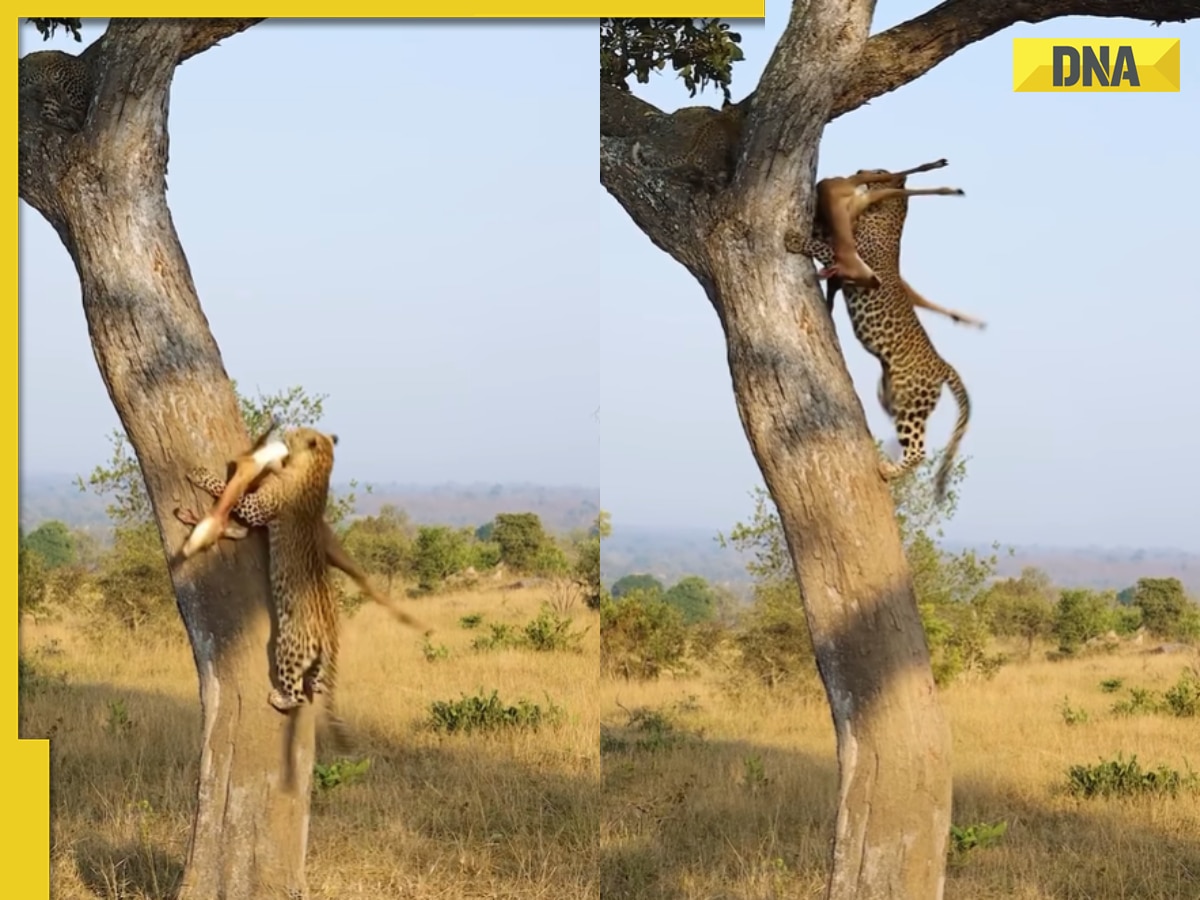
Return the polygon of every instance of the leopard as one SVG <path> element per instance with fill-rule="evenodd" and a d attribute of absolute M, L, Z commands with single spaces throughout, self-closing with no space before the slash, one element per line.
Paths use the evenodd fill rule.
<path fill-rule="evenodd" d="M 264 479 L 255 490 L 245 493 L 233 507 L 233 514 L 250 526 L 265 526 L 268 532 L 270 585 L 278 626 L 275 648 L 277 685 L 268 696 L 269 705 L 285 715 L 323 694 L 326 715 L 340 745 L 348 745 L 348 732 L 335 707 L 334 694 L 339 637 L 339 612 L 328 574 L 324 515 L 338 436 L 303 427 L 288 430 L 280 437 L 289 450 L 272 479 Z M 219 475 L 201 466 L 187 471 L 188 481 L 218 499 L 227 486 Z"/>
<path fill-rule="evenodd" d="M 97 84 L 94 71 L 89 59 L 57 50 L 33 51 L 19 59 L 18 70 L 19 103 L 28 100 L 38 105 L 42 119 L 52 126 L 71 132 L 78 132 L 83 128 Z"/>
<path fill-rule="evenodd" d="M 681 121 L 697 114 L 703 115 L 703 120 L 695 129 L 683 152 L 664 156 L 653 167 L 679 173 L 680 177 L 690 184 L 712 190 L 727 185 L 737 165 L 741 139 L 747 113 L 747 103 L 736 104 L 727 100 L 719 111 L 705 106 L 679 110 L 673 115 Z M 635 163 L 648 166 L 643 157 L 640 143 L 635 143 L 632 152 Z"/>
<path fill-rule="evenodd" d="M 190 509 L 175 507 L 174 514 L 179 521 L 194 528 L 174 562 L 186 560 L 222 539 L 241 540 L 248 536 L 251 528 L 230 518 L 235 506 L 250 488 L 267 484 L 278 477 L 288 453 L 287 444 L 279 439 L 269 440 L 279 424 L 272 415 L 262 434 L 253 440 L 249 451 L 237 457 L 227 466 L 227 478 L 216 505 L 202 518 Z M 428 635 L 433 631 L 376 591 L 363 571 L 342 544 L 327 522 L 322 520 L 322 540 L 327 565 L 345 573 L 365 596 L 383 607 L 402 624 L 422 630 Z"/>
<path fill-rule="evenodd" d="M 911 296 L 899 272 L 900 244 L 908 210 L 908 195 L 894 195 L 864 210 L 856 223 L 855 240 L 859 254 L 880 280 L 878 288 L 866 288 L 845 282 L 840 285 L 855 335 L 865 349 L 881 363 L 882 375 L 877 387 L 877 400 L 893 420 L 903 453 L 899 464 L 883 458 L 879 464 L 880 477 L 889 482 L 915 469 L 925 458 L 926 427 L 944 386 L 949 387 L 957 402 L 958 418 L 934 479 L 934 500 L 940 506 L 946 501 L 950 470 L 969 423 L 971 409 L 968 392 L 958 372 L 940 356 L 916 314 Z M 807 239 L 797 230 L 789 229 L 783 237 L 786 251 L 815 258 L 828 267 L 835 259 L 829 233 L 818 219 Z M 890 185 L 881 183 L 866 185 L 867 191 L 888 190 Z"/>

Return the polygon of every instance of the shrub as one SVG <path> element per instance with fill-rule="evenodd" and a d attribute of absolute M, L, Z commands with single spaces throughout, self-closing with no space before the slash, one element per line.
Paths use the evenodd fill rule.
<path fill-rule="evenodd" d="M 605 599 L 601 606 L 601 671 L 605 675 L 644 680 L 657 679 L 663 671 L 684 671 L 687 667 L 685 660 L 687 637 L 681 614 L 655 594 L 634 591 L 619 599 Z"/>
<path fill-rule="evenodd" d="M 978 848 L 984 848 L 995 845 L 1005 834 L 1007 830 L 1007 821 L 1001 821 L 993 824 L 983 823 L 961 827 L 952 825 L 950 830 L 951 834 L 951 851 L 956 854 L 961 855 Z"/>
<path fill-rule="evenodd" d="M 1159 712 L 1162 706 L 1162 701 L 1157 693 L 1149 689 L 1138 687 L 1130 688 L 1130 695 L 1128 699 L 1120 701 L 1113 705 L 1112 712 L 1119 716 L 1129 716 L 1139 714 L 1153 714 Z"/>
<path fill-rule="evenodd" d="M 430 707 L 429 727 L 433 730 L 448 733 L 467 733 L 508 729 L 537 731 L 543 725 L 556 725 L 562 720 L 563 711 L 548 699 L 546 708 L 521 698 L 515 705 L 506 705 L 499 699 L 497 691 L 493 690 L 489 697 L 480 693 L 473 696 L 462 695 L 458 701 L 434 701 Z"/>
<path fill-rule="evenodd" d="M 1075 708 L 1071 707 L 1068 697 L 1064 697 L 1061 712 L 1064 723 L 1069 726 L 1079 724 L 1086 723 L 1089 717 L 1087 711 L 1081 708 Z"/>
<path fill-rule="evenodd" d="M 572 618 L 560 615 L 544 605 L 538 616 L 526 624 L 523 630 L 524 643 L 533 650 L 542 652 L 561 651 L 581 652 L 580 643 L 586 631 L 571 631 Z"/>
<path fill-rule="evenodd" d="M 1165 692 L 1163 698 L 1165 710 L 1177 717 L 1195 717 L 1200 714 L 1200 677 L 1186 669 L 1175 684 Z"/>
<path fill-rule="evenodd" d="M 1190 770 L 1185 773 L 1163 766 L 1152 769 L 1143 769 L 1134 755 L 1125 761 L 1119 753 L 1115 760 L 1103 760 L 1095 765 L 1073 765 L 1068 771 L 1067 791 L 1070 795 L 1084 798 L 1105 797 L 1130 797 L 1142 795 L 1167 795 L 1175 798 L 1181 790 L 1195 791 L 1200 788 L 1200 779 Z"/>
<path fill-rule="evenodd" d="M 338 760 L 328 764 L 315 764 L 313 772 L 315 783 L 319 790 L 327 791 L 344 784 L 351 784 L 358 781 L 366 774 L 371 764 L 370 758 L 364 758 L 357 761 L 347 760 Z"/>

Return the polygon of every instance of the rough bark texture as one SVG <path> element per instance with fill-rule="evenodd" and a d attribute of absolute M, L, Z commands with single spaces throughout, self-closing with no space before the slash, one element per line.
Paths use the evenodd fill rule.
<path fill-rule="evenodd" d="M 188 485 L 182 473 L 198 463 L 222 471 L 226 457 L 249 444 L 234 394 L 206 320 L 166 202 L 168 92 L 177 64 L 259 21 L 250 19 L 113 20 L 105 36 L 84 53 L 99 81 L 86 125 L 76 135 L 45 124 L 34 104 L 20 104 L 19 195 L 55 227 L 79 273 L 84 309 L 100 372 L 139 461 L 168 557 L 181 547 L 187 531 L 171 514 L 177 504 L 203 509 L 212 501 Z M 271 627 L 265 539 L 256 536 L 195 558 L 172 571 L 179 609 L 193 647 L 204 717 L 197 807 L 181 898 L 237 900 L 307 896 L 304 874 L 314 733 L 312 712 L 306 709 L 294 728 L 268 705 Z"/>
<path fill-rule="evenodd" d="M 888 490 L 878 475 L 878 458 L 810 264 L 783 252 L 783 230 L 811 220 L 818 145 L 826 122 L 912 80 L 961 48 L 1016 22 L 1083 14 L 1162 20 L 1194 17 L 1198 3 L 1095 0 L 995 3 L 990 0 L 950 0 L 919 18 L 867 39 L 874 6 L 870 0 L 799 0 L 757 88 L 745 101 L 748 112 L 737 171 L 727 189 L 711 195 L 634 160 L 667 156 L 686 141 L 698 118 L 682 111 L 670 117 L 622 90 L 601 85 L 600 180 L 652 242 L 686 267 L 702 284 L 722 323 L 739 416 L 787 537 L 837 735 L 840 793 L 827 895 L 830 900 L 941 900 L 951 798 L 950 735 L 932 680 L 928 652 Z M 912 162 L 878 157 L 859 160 L 856 167 L 897 167 Z"/>

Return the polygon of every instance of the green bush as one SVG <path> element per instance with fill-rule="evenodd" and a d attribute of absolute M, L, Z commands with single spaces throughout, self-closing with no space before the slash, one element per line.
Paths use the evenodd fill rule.
<path fill-rule="evenodd" d="M 1081 708 L 1071 707 L 1068 697 L 1064 697 L 1061 712 L 1064 723 L 1069 726 L 1079 724 L 1086 723 L 1089 717 L 1087 711 Z"/>
<path fill-rule="evenodd" d="M 1115 760 L 1103 760 L 1094 765 L 1073 765 L 1068 771 L 1067 792 L 1073 796 L 1084 798 L 1107 797 L 1131 797 L 1143 795 L 1164 795 L 1175 797 L 1182 791 L 1194 791 L 1200 788 L 1200 779 L 1190 770 L 1185 773 L 1163 766 L 1152 769 L 1143 769 L 1135 755 L 1125 761 L 1120 754 Z"/>
<path fill-rule="evenodd" d="M 686 671 L 687 636 L 681 614 L 657 595 L 634 590 L 619 599 L 611 598 L 603 601 L 601 607 L 601 672 L 606 675 L 641 680 L 657 679 L 663 671 Z"/>
<path fill-rule="evenodd" d="M 490 634 L 478 636 L 472 643 L 472 649 L 479 651 L 522 648 L 542 652 L 562 651 L 581 652 L 580 643 L 586 631 L 571 631 L 573 620 L 569 617 L 560 615 L 544 604 L 538 615 L 519 629 L 506 623 L 489 623 Z"/>
<path fill-rule="evenodd" d="M 480 693 L 473 696 L 462 695 L 461 699 L 454 701 L 436 701 L 431 704 L 429 726 L 432 730 L 447 733 L 471 733 L 477 731 L 517 730 L 539 730 L 543 725 L 552 726 L 557 724 L 563 719 L 563 710 L 548 700 L 546 708 L 521 698 L 515 705 L 506 705 L 499 699 L 497 691 L 493 690 L 489 697 Z"/>
<path fill-rule="evenodd" d="M 1001 821 L 993 824 L 983 823 L 963 827 L 951 825 L 951 852 L 960 856 L 976 849 L 985 848 L 997 844 L 1007 832 L 1007 821 Z"/>
<path fill-rule="evenodd" d="M 1195 717 L 1200 715 L 1200 676 L 1186 669 L 1175 684 L 1164 693 L 1164 708 L 1173 715 L 1177 717 Z"/>
<path fill-rule="evenodd" d="M 342 785 L 355 783 L 363 778 L 370 767 L 371 763 L 370 757 L 356 761 L 345 759 L 326 764 L 315 764 L 313 772 L 315 784 L 320 791 L 328 791 Z"/>

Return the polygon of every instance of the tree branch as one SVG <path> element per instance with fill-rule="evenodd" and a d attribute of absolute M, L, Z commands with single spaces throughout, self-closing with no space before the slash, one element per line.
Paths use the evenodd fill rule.
<path fill-rule="evenodd" d="M 217 18 L 207 19 L 201 18 L 188 20 L 175 20 L 177 24 L 186 23 L 187 34 L 184 40 L 179 59 L 180 63 L 217 45 L 221 40 L 246 30 L 262 22 L 265 18 Z"/>
<path fill-rule="evenodd" d="M 703 284 L 711 280 L 695 237 L 697 217 L 696 195 L 659 172 L 635 161 L 634 145 L 655 146 L 678 140 L 679 124 L 674 116 L 669 116 L 632 94 L 602 83 L 600 90 L 600 182 L 656 246 L 683 264 Z"/>
<path fill-rule="evenodd" d="M 858 108 L 874 98 L 890 92 L 919 77 L 961 49 L 1017 23 L 1037 23 L 1064 16 L 1092 16 L 1108 18 L 1129 18 L 1158 23 L 1165 21 L 1186 21 L 1200 16 L 1200 0 L 1019 0 L 1005 3 L 994 0 L 947 0 L 926 13 L 872 37 L 866 44 L 854 74 L 839 94 L 830 120 Z"/>
<path fill-rule="evenodd" d="M 167 117 L 169 90 L 176 67 L 184 60 L 216 45 L 220 40 L 251 27 L 263 19 L 156 19 L 114 18 L 101 38 L 78 55 L 92 83 L 93 97 L 82 133 L 74 134 L 44 123 L 35 102 L 19 104 L 19 196 L 54 225 L 70 252 L 72 247 L 58 199 L 67 177 L 96 182 L 84 190 L 101 204 L 103 195 L 101 172 L 120 180 L 140 179 L 144 190 L 164 194 L 168 146 Z"/>

